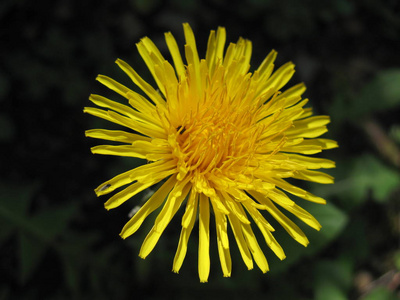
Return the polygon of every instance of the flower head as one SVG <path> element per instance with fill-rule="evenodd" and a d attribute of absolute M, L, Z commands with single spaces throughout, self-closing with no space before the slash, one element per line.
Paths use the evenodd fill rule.
<path fill-rule="evenodd" d="M 294 65 L 290 62 L 273 71 L 277 52 L 271 51 L 254 73 L 249 73 L 252 45 L 250 41 L 240 38 L 236 44 L 231 43 L 224 53 L 226 33 L 224 27 L 210 33 L 205 59 L 199 59 L 194 35 L 189 25 L 184 23 L 186 65 L 183 60 L 175 40 L 171 33 L 166 33 L 165 37 L 174 65 L 167 61 L 149 38 L 145 37 L 137 45 L 138 50 L 155 80 L 157 87 L 153 87 L 141 78 L 130 65 L 119 59 L 115 61 L 147 98 L 106 76 L 100 75 L 96 79 L 112 90 L 125 97 L 128 103 L 121 104 L 98 95 L 91 95 L 90 100 L 102 109 L 87 107 L 85 112 L 126 127 L 128 131 L 95 129 L 86 131 L 86 136 L 121 143 L 121 145 L 102 145 L 91 148 L 93 153 L 141 158 L 149 162 L 119 175 L 100 185 L 95 191 L 98 196 L 107 194 L 123 186 L 127 186 L 109 199 L 105 204 L 106 209 L 115 208 L 138 193 L 162 181 L 161 185 L 124 227 L 120 235 L 125 238 L 136 232 L 147 216 L 158 208 L 162 208 L 140 250 L 139 256 L 145 258 L 153 249 L 169 223 L 181 206 L 185 207 L 180 238 L 173 264 L 173 271 L 178 273 L 186 255 L 188 240 L 197 220 L 199 232 L 198 266 L 200 281 L 207 282 L 210 269 L 209 247 L 210 243 L 210 218 L 212 210 L 214 216 L 218 249 L 223 275 L 227 277 L 231 275 L 230 240 L 228 236 L 229 225 L 247 269 L 253 269 L 253 260 L 264 273 L 270 270 L 262 249 L 266 244 L 260 245 L 252 231 L 255 226 L 259 228 L 268 247 L 281 259 L 285 258 L 284 251 L 272 234 L 274 229 L 263 215 L 269 215 L 277 220 L 294 239 L 304 246 L 308 245 L 308 239 L 299 227 L 281 211 L 286 210 L 310 226 L 318 230 L 322 227 L 314 217 L 289 198 L 288 193 L 312 202 L 324 204 L 325 200 L 289 183 L 285 178 L 292 178 L 323 183 L 333 183 L 332 177 L 315 169 L 332 168 L 336 165 L 330 160 L 308 156 L 337 146 L 335 141 L 317 138 L 327 131 L 326 125 L 330 120 L 328 116 L 312 116 L 312 109 L 304 107 L 307 101 L 301 97 L 306 88 L 302 83 L 281 91 L 294 73 Z"/>

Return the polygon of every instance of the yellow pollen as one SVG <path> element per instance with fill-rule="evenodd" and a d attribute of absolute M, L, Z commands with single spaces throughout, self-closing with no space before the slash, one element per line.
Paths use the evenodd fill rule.
<path fill-rule="evenodd" d="M 202 111 L 191 117 L 192 121 L 180 126 L 176 138 L 176 145 L 179 149 L 181 164 L 186 166 L 189 170 L 201 174 L 205 174 L 212 173 L 218 170 L 228 172 L 231 167 L 235 164 L 242 164 L 245 168 L 249 158 L 254 153 L 256 141 L 259 135 L 258 125 L 253 122 L 249 116 L 249 112 L 245 110 L 241 111 L 234 111 L 225 107 L 215 108 L 211 109 L 208 105 L 207 111 Z"/>

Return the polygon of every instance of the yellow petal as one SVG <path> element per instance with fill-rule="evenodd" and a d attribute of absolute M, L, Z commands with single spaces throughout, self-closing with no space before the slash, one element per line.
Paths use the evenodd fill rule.
<path fill-rule="evenodd" d="M 133 143 L 131 142 L 138 140 L 149 141 L 151 140 L 147 137 L 140 135 L 124 131 L 118 130 L 93 129 L 85 131 L 85 136 L 88 137 L 99 139 L 107 140 L 126 143 Z"/>
<path fill-rule="evenodd" d="M 293 86 L 285 91 L 277 97 L 277 101 L 279 101 L 284 98 L 286 99 L 285 104 L 286 107 L 289 107 L 298 103 L 301 99 L 302 94 L 306 91 L 306 87 L 303 82 Z"/>
<path fill-rule="evenodd" d="M 95 189 L 95 192 L 97 196 L 101 196 L 102 195 L 107 194 L 122 186 L 132 182 L 136 179 L 132 179 L 131 176 L 136 170 L 137 169 L 133 169 L 118 175 L 107 181 L 103 183 Z"/>
<path fill-rule="evenodd" d="M 248 269 L 249 270 L 253 269 L 253 262 L 249 248 L 246 241 L 245 241 L 242 229 L 241 224 L 237 217 L 229 214 L 228 218 L 230 222 L 233 233 L 243 260 Z"/>
<path fill-rule="evenodd" d="M 178 77 L 179 78 L 183 78 L 185 75 L 185 69 L 180 52 L 177 44 L 175 39 L 171 33 L 167 32 L 166 34 L 165 32 L 165 39 L 170 52 L 173 60 L 174 64 Z"/>
<path fill-rule="evenodd" d="M 334 161 L 322 158 L 318 158 L 293 154 L 286 154 L 289 158 L 290 160 L 303 165 L 307 167 L 309 169 L 330 168 L 334 168 L 335 167 L 335 163 Z"/>
<path fill-rule="evenodd" d="M 157 190 L 155 192 L 145 203 L 133 217 L 126 224 L 121 231 L 120 236 L 124 239 L 133 234 L 138 230 L 145 219 L 149 214 L 155 210 L 162 204 L 169 193 L 172 189 L 176 182 L 176 177 L 172 176 Z"/>
<path fill-rule="evenodd" d="M 102 75 L 98 75 L 96 78 L 97 82 L 98 81 L 109 88 L 110 89 L 125 97 L 126 94 L 130 92 L 133 93 L 133 91 L 125 86 L 119 83 L 113 79 L 107 76 Z"/>
<path fill-rule="evenodd" d="M 282 248 L 276 240 L 271 233 L 271 228 L 274 229 L 272 227 L 258 211 L 247 202 L 243 202 L 243 204 L 257 225 L 263 235 L 265 240 L 267 244 L 276 255 L 282 260 L 286 257 L 284 252 Z"/>
<path fill-rule="evenodd" d="M 231 276 L 232 266 L 231 258 L 229 248 L 225 248 L 222 241 L 221 234 L 223 232 L 217 231 L 217 240 L 218 250 L 221 266 L 223 272 L 223 276 L 225 277 L 229 277 Z"/>
<path fill-rule="evenodd" d="M 177 250 L 174 258 L 173 265 L 173 272 L 178 273 L 182 265 L 187 252 L 187 247 L 188 241 L 196 219 L 197 210 L 198 202 L 199 195 L 192 190 L 187 204 L 186 209 L 184 216 L 182 220 L 182 228 L 179 241 Z"/>
<path fill-rule="evenodd" d="M 268 78 L 272 72 L 274 65 L 275 64 L 273 64 L 276 58 L 277 54 L 278 53 L 274 50 L 272 50 L 263 61 L 257 70 L 261 79 L 262 77 L 264 80 Z"/>
<path fill-rule="evenodd" d="M 284 193 L 276 189 L 272 192 L 268 193 L 267 197 L 271 199 L 276 203 L 285 209 L 293 214 L 298 218 L 311 227 L 317 230 L 320 230 L 321 226 L 319 223 L 312 215 L 289 199 Z M 325 203 L 324 201 L 323 204 Z"/>
<path fill-rule="evenodd" d="M 161 109 L 165 107 L 165 102 L 162 98 L 160 94 L 149 84 L 141 78 L 131 66 L 125 62 L 119 59 L 116 62 L 117 64 L 130 78 L 141 90 L 145 92 L 148 97 L 156 104 L 159 109 Z M 127 93 L 129 91 L 126 91 L 126 95 Z"/>
<path fill-rule="evenodd" d="M 305 170 L 301 170 L 294 173 L 294 174 L 293 178 L 310 181 L 319 183 L 324 184 L 331 184 L 334 182 L 334 178 L 331 176 L 325 173 L 317 171 Z"/>
<path fill-rule="evenodd" d="M 207 46 L 206 56 L 206 60 L 209 71 L 210 76 L 212 77 L 217 67 L 217 65 L 221 64 L 223 59 L 223 54 L 226 38 L 226 33 L 225 28 L 221 27 L 219 27 L 216 34 L 215 35 L 215 31 L 211 31 L 210 34 Z"/>
<path fill-rule="evenodd" d="M 178 181 L 173 189 L 169 195 L 167 200 L 162 210 L 158 215 L 154 225 L 153 229 L 158 232 L 162 232 L 167 226 L 174 216 L 179 208 L 181 204 L 187 195 L 191 188 L 192 187 L 186 183 L 188 182 L 180 182 Z"/>
<path fill-rule="evenodd" d="M 199 200 L 199 233 L 198 268 L 199 276 L 201 282 L 207 282 L 208 280 L 210 269 L 210 263 L 209 248 L 210 244 L 209 229 L 210 210 L 209 207 L 209 199 L 202 193 Z"/>
<path fill-rule="evenodd" d="M 111 197 L 104 205 L 107 210 L 117 207 L 140 192 L 157 183 L 157 181 L 153 181 L 155 182 L 145 182 L 147 183 L 136 182 L 132 184 L 120 192 Z"/>
<path fill-rule="evenodd" d="M 113 118 L 105 111 L 101 109 L 90 107 L 85 107 L 84 109 L 84 113 L 87 113 L 92 115 L 106 120 L 129 128 L 131 127 L 124 125 L 126 124 L 122 122 Z"/>
<path fill-rule="evenodd" d="M 164 86 L 161 82 L 160 78 L 157 75 L 155 71 L 155 67 L 156 65 L 160 66 L 165 60 L 161 55 L 158 50 L 149 38 L 145 37 L 137 45 L 137 49 L 147 66 L 153 76 L 154 80 L 155 80 L 157 85 L 161 92 L 161 93 L 165 95 L 165 90 Z M 153 52 L 151 51 L 157 51 L 161 57 L 159 57 Z"/>
<path fill-rule="evenodd" d="M 215 217 L 217 233 L 218 233 L 218 238 L 220 241 L 223 248 L 228 249 L 229 247 L 229 241 L 227 231 L 227 223 L 226 216 L 219 211 L 216 207 L 216 205 L 215 201 L 211 200 L 211 204 L 212 204 Z"/>
<path fill-rule="evenodd" d="M 241 223 L 243 224 L 241 224 L 243 230 L 243 234 L 245 238 L 250 250 L 257 265 L 263 273 L 265 273 L 270 270 L 269 269 L 268 263 L 263 252 L 262 251 L 260 247 L 252 230 L 250 225 Z"/>
<path fill-rule="evenodd" d="M 266 206 L 266 208 L 273 218 L 277 220 L 286 231 L 297 241 L 302 245 L 307 246 L 309 242 L 303 231 L 286 216 L 267 198 L 260 194 L 256 192 L 251 191 L 250 194 L 261 203 L 264 203 Z"/>
<path fill-rule="evenodd" d="M 306 200 L 317 203 L 322 204 L 326 204 L 326 200 L 320 197 L 314 195 L 300 188 L 290 184 L 284 180 L 275 178 L 270 178 L 270 181 L 276 185 L 278 187 L 294 195 Z"/>
<path fill-rule="evenodd" d="M 185 186 L 183 191 L 181 195 L 175 198 L 174 192 L 177 188 L 177 184 L 172 191 L 171 191 L 163 208 L 157 217 L 154 226 L 146 237 L 141 247 L 139 254 L 140 258 L 146 258 L 154 248 L 159 239 L 167 226 L 179 208 L 189 191 L 190 186 Z"/>
<path fill-rule="evenodd" d="M 135 157 L 145 159 L 146 157 L 146 153 L 142 153 L 146 150 L 142 149 L 136 149 L 129 145 L 114 146 L 108 145 L 101 145 L 90 148 L 93 154 L 113 155 L 120 156 Z"/>
<path fill-rule="evenodd" d="M 197 193 L 192 189 L 188 200 L 186 205 L 186 209 L 184 214 L 182 218 L 182 227 L 187 228 L 194 218 L 196 218 L 197 207 L 199 194 Z"/>
<path fill-rule="evenodd" d="M 246 224 L 250 224 L 250 222 L 247 217 L 245 213 L 240 208 L 238 203 L 233 199 L 225 192 L 221 190 L 222 197 L 221 198 L 223 197 L 225 201 L 225 204 L 233 214 L 237 217 L 239 221 Z"/>
<path fill-rule="evenodd" d="M 185 49 L 185 54 L 188 66 L 192 65 L 194 69 L 193 75 L 192 79 L 195 85 L 191 88 L 196 88 L 199 93 L 201 92 L 200 67 L 200 62 L 198 54 L 197 49 L 195 38 L 192 30 L 189 24 L 188 23 L 184 23 L 183 25 L 185 38 L 186 42 Z"/>

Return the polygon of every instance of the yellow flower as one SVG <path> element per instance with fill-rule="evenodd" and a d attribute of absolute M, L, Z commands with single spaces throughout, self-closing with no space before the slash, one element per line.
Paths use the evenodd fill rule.
<path fill-rule="evenodd" d="M 306 87 L 301 83 L 281 92 L 294 73 L 294 65 L 289 61 L 273 73 L 276 52 L 272 50 L 261 64 L 253 73 L 249 73 L 252 45 L 250 41 L 240 38 L 236 44 L 231 43 L 224 54 L 226 34 L 224 27 L 210 33 L 205 59 L 199 59 L 194 35 L 189 24 L 183 24 L 186 44 L 184 48 L 186 65 L 183 60 L 174 37 L 169 32 L 165 34 L 166 43 L 173 60 L 174 67 L 167 61 L 149 38 L 145 37 L 137 45 L 138 50 L 155 80 L 157 88 L 153 87 L 141 78 L 130 65 L 119 59 L 115 61 L 147 98 L 106 76 L 99 75 L 96 80 L 126 98 L 129 104 L 121 104 L 98 95 L 91 95 L 89 99 L 103 109 L 86 107 L 85 112 L 126 127 L 129 131 L 95 129 L 86 131 L 88 137 L 118 142 L 122 145 L 99 145 L 91 149 L 94 154 L 116 155 L 145 159 L 148 163 L 119 175 L 100 185 L 95 191 L 98 196 L 107 194 L 125 185 L 129 185 L 111 197 L 105 204 L 106 209 L 115 208 L 140 192 L 164 180 L 160 188 L 152 195 L 123 228 L 121 237 L 126 238 L 136 232 L 148 215 L 158 208 L 162 208 L 140 250 L 139 256 L 144 258 L 152 251 L 165 229 L 180 207 L 185 206 L 180 237 L 173 265 L 173 271 L 178 273 L 186 255 L 188 240 L 198 218 L 198 271 L 201 282 L 207 282 L 210 270 L 210 216 L 212 211 L 214 216 L 218 249 L 223 275 L 228 278 L 231 274 L 230 241 L 228 235 L 228 222 L 231 228 L 242 258 L 248 269 L 253 269 L 253 259 L 264 274 L 269 268 L 262 249 L 253 233 L 252 222 L 259 228 L 268 247 L 281 259 L 285 259 L 285 253 L 272 234 L 274 229 L 264 217 L 262 211 L 276 219 L 295 240 L 306 247 L 309 242 L 302 230 L 279 209 L 283 208 L 316 230 L 321 227 L 317 220 L 288 197 L 288 193 L 312 202 L 324 204 L 325 200 L 287 182 L 287 177 L 327 184 L 334 182 L 332 177 L 315 169 L 335 167 L 334 161 L 307 156 L 338 146 L 335 141 L 317 138 L 327 131 L 326 125 L 330 122 L 329 116 L 312 116 L 311 108 L 303 108 L 308 100 L 301 97 Z"/>

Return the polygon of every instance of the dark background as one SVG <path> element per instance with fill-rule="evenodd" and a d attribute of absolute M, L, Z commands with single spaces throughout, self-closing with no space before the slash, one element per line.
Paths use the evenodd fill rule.
<path fill-rule="evenodd" d="M 400 279 L 400 151 L 400 2 L 395 0 L 333 1 L 297 0 L 196 1 L 192 0 L 71 1 L 63 0 L 48 1 L 2 0 L 0 4 L 0 127 L 1 169 L 0 198 L 0 299 L 218 299 L 359 299 L 398 299 Z M 227 30 L 227 42 L 236 42 L 240 35 L 253 41 L 252 65 L 255 69 L 272 48 L 278 51 L 278 66 L 290 60 L 296 64 L 297 72 L 288 86 L 304 80 L 308 88 L 307 94 L 316 113 L 331 115 L 332 121 L 328 137 L 339 141 L 340 148 L 321 154 L 337 161 L 337 169 L 328 172 L 336 177 L 335 185 L 304 184 L 309 190 L 328 199 L 327 206 L 299 202 L 316 216 L 324 227 L 319 233 L 302 226 L 312 243 L 306 248 L 294 243 L 280 227 L 275 235 L 289 257 L 280 263 L 269 250 L 265 251 L 272 270 L 264 275 L 257 269 L 247 271 L 232 240 L 233 271 L 231 279 L 223 278 L 218 261 L 215 241 L 212 242 L 212 263 L 209 283 L 200 285 L 197 273 L 197 249 L 196 232 L 191 238 L 187 257 L 179 275 L 171 272 L 173 258 L 179 238 L 180 217 L 173 221 L 150 256 L 145 260 L 138 259 L 139 248 L 154 219 L 150 217 L 139 232 L 124 241 L 117 234 L 128 219 L 127 213 L 144 198 L 140 194 L 118 209 L 107 212 L 102 205 L 106 198 L 96 198 L 93 189 L 102 182 L 136 165 L 138 161 L 113 157 L 93 156 L 88 149 L 99 142 L 84 138 L 84 130 L 94 128 L 110 128 L 114 126 L 83 113 L 83 107 L 89 104 L 88 97 L 91 92 L 119 99 L 94 80 L 97 74 L 104 74 L 129 85 L 126 78 L 114 63 L 116 58 L 124 59 L 152 83 L 135 46 L 141 37 L 148 35 L 168 58 L 163 33 L 170 30 L 182 47 L 183 43 L 182 22 L 189 22 L 195 32 L 200 56 L 204 57 L 209 31 L 223 25 Z"/>

